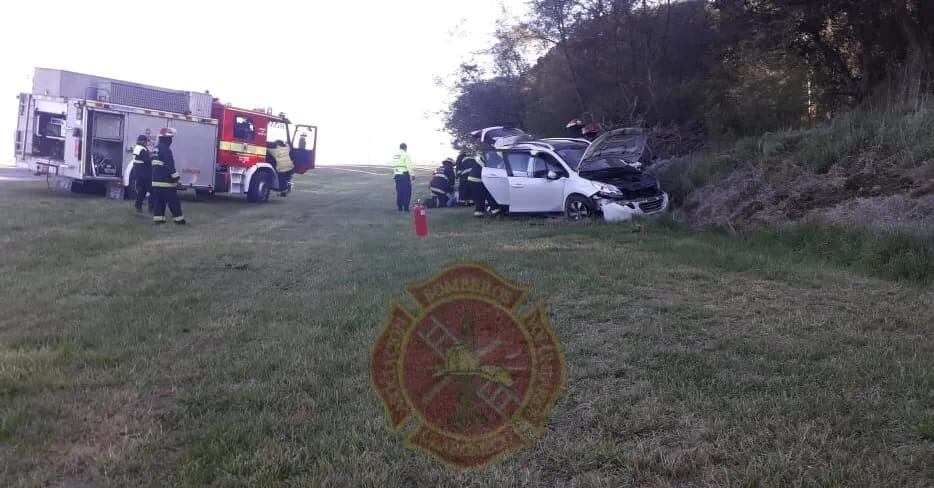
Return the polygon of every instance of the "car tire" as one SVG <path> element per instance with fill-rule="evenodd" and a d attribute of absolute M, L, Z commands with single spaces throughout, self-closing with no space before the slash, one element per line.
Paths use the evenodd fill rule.
<path fill-rule="evenodd" d="M 565 208 L 565 215 L 568 220 L 575 221 L 589 220 L 595 217 L 596 210 L 592 202 L 587 198 L 581 195 L 570 195 L 566 201 Z"/>
<path fill-rule="evenodd" d="M 247 195 L 248 202 L 255 203 L 263 203 L 268 202 L 271 189 L 271 174 L 267 171 L 260 171 L 255 174 L 251 180 L 249 189 Z"/>

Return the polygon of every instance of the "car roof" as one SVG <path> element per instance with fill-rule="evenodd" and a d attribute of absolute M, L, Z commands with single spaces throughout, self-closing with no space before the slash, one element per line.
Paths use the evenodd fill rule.
<path fill-rule="evenodd" d="M 522 140 L 513 144 L 496 148 L 499 149 L 531 149 L 542 148 L 555 151 L 572 148 L 584 149 L 589 145 L 589 141 L 584 139 L 562 138 L 545 138 L 547 139 L 529 140 Z"/>

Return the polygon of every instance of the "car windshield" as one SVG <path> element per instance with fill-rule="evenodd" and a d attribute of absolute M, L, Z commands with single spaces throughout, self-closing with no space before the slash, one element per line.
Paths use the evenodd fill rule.
<path fill-rule="evenodd" d="M 572 148 L 558 149 L 556 151 L 564 161 L 572 170 L 577 171 L 584 152 L 586 148 L 582 147 L 578 148 L 573 146 Z"/>
<path fill-rule="evenodd" d="M 632 165 L 621 159 L 609 157 L 607 158 L 602 158 L 586 161 L 579 170 L 581 172 L 594 172 L 615 169 L 633 169 Z"/>

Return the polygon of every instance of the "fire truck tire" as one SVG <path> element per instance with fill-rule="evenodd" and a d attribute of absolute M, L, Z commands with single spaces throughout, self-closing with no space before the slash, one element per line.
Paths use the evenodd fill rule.
<path fill-rule="evenodd" d="M 250 186 L 247 195 L 248 202 L 255 203 L 266 203 L 269 199 L 272 182 L 272 176 L 271 172 L 264 170 L 259 170 L 251 179 Z"/>

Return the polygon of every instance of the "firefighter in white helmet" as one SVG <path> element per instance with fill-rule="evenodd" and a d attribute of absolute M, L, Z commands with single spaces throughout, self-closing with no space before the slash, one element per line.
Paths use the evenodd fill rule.
<path fill-rule="evenodd" d="M 580 138 L 583 136 L 583 132 L 585 125 L 583 121 L 579 118 L 573 118 L 566 124 L 566 128 L 568 132 L 569 137 L 574 138 Z"/>
<path fill-rule="evenodd" d="M 174 156 L 170 148 L 173 139 L 177 132 L 174 128 L 165 128 L 160 131 L 157 145 L 153 154 L 152 165 L 152 194 L 154 198 L 153 219 L 154 224 L 163 224 L 167 221 L 165 215 L 166 205 L 171 210 L 174 223 L 181 225 L 187 224 L 182 212 L 181 206 L 177 193 L 177 185 L 180 179 L 180 175 L 175 168 Z"/>

